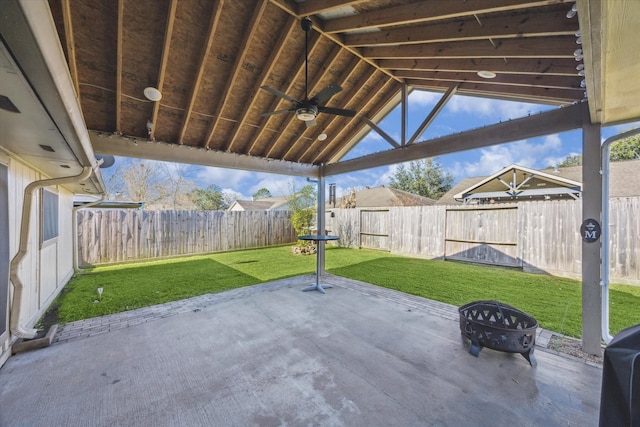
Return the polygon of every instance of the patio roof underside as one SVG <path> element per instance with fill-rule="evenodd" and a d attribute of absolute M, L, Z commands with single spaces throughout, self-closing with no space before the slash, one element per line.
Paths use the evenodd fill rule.
<path fill-rule="evenodd" d="M 640 21 L 640 9 L 632 0 L 577 0 L 577 17 L 566 17 L 575 2 L 558 0 L 434 1 L 383 0 L 353 1 L 189 1 L 121 0 L 117 3 L 86 0 L 48 0 L 95 152 L 99 153 L 299 175 L 333 174 L 503 142 L 580 127 L 583 120 L 606 124 L 640 119 L 640 62 L 635 60 L 640 44 L 634 32 Z M 341 158 L 414 89 L 568 106 L 578 101 L 578 106 L 555 111 L 543 118 L 528 118 L 515 122 L 438 140 L 411 144 L 401 140 L 390 153 L 342 163 Z M 292 112 L 263 117 L 263 113 L 295 107 L 293 103 L 260 88 L 267 85 L 297 100 L 305 99 L 305 34 L 299 23 L 306 16 L 314 23 L 308 39 L 308 93 L 310 97 L 334 82 L 343 88 L 323 105 L 332 108 L 355 110 L 354 118 L 319 112 L 315 126 L 309 127 Z M 163 98 L 151 103 L 142 93 L 149 86 L 159 88 Z M 494 79 L 479 78 L 477 71 L 494 71 Z M 578 76 L 577 64 L 584 63 L 585 77 Z M 574 52 L 583 49 L 583 61 L 576 61 Z M 579 29 L 582 45 L 575 43 Z M 328 165 L 322 172 L 317 171 L 320 164 Z"/>

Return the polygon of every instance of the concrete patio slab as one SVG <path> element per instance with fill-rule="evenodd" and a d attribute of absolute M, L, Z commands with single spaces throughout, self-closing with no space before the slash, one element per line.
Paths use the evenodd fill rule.
<path fill-rule="evenodd" d="M 93 334 L 76 334 L 47 348 L 15 355 L 0 370 L 0 426 L 284 426 L 317 425 L 346 426 L 476 426 L 499 425 L 538 426 L 597 426 L 602 368 L 576 359 L 537 350 L 538 368 L 531 368 L 523 357 L 484 349 L 477 358 L 470 355 L 461 338 L 455 314 L 446 305 L 357 282 L 330 276 L 325 279 L 334 286 L 325 296 L 317 292 L 300 292 L 310 279 L 309 275 L 204 297 L 171 315 L 165 312 L 149 320 Z"/>

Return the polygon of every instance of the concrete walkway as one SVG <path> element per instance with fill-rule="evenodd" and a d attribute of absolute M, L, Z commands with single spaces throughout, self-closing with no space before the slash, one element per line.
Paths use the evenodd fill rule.
<path fill-rule="evenodd" d="M 476 359 L 460 340 L 457 307 L 334 276 L 325 279 L 335 286 L 324 294 L 300 291 L 313 277 L 303 276 L 65 325 L 49 348 L 14 355 L 0 371 L 0 425 L 14 426 L 171 426 L 324 425 L 367 426 L 412 425 L 467 426 L 502 425 L 537 426 L 597 426 L 602 369 L 579 360 L 545 351 L 536 351 L 538 366 L 532 369 L 523 357 L 484 349 Z M 544 343 L 545 330 L 537 341 Z"/>

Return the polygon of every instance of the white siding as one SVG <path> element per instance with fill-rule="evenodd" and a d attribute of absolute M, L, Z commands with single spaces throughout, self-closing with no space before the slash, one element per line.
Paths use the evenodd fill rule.
<path fill-rule="evenodd" d="M 28 251 L 19 269 L 19 275 L 24 286 L 20 323 L 25 327 L 33 327 L 55 297 L 73 274 L 73 265 L 72 200 L 73 194 L 59 186 L 51 189 L 59 195 L 59 235 L 55 242 L 41 247 L 40 236 L 40 220 L 41 214 L 40 191 L 35 192 L 32 204 Z M 10 157 L 8 163 L 9 236 L 1 236 L 9 239 L 9 253 L 11 260 L 18 252 L 24 194 L 24 188 L 33 181 L 48 178 L 34 169 L 14 158 Z M 6 342 L 0 342 L 0 367 L 10 351 Z M 9 283 L 9 301 L 12 302 L 13 288 Z"/>

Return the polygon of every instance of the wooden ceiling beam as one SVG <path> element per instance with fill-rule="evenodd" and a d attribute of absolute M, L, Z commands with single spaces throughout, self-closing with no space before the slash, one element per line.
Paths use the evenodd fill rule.
<path fill-rule="evenodd" d="M 572 36 L 541 37 L 513 39 L 499 39 L 494 41 L 486 40 L 473 40 L 462 42 L 431 43 L 395 46 L 367 47 L 361 49 L 362 55 L 370 59 L 392 59 L 445 58 L 550 58 L 574 58 L 573 53 L 580 46 L 575 43 L 576 37 Z"/>
<path fill-rule="evenodd" d="M 124 15 L 124 0 L 118 0 L 117 9 L 117 37 L 116 60 L 116 111 L 115 128 L 117 132 L 121 132 L 122 99 L 122 79 L 123 57 L 123 37 Z"/>
<path fill-rule="evenodd" d="M 421 142 L 397 149 L 376 153 L 355 159 L 326 165 L 324 171 L 326 176 L 348 173 L 371 168 L 384 166 L 457 152 L 505 143 L 578 129 L 589 120 L 587 103 L 577 104 L 526 117 L 511 120 L 464 132 L 454 134 Z"/>
<path fill-rule="evenodd" d="M 183 121 L 178 139 L 178 144 L 183 144 L 183 142 L 193 110 L 200 86 L 203 77 L 208 56 L 214 41 L 215 34 L 221 15 L 225 0 L 214 0 L 215 2 L 212 9 L 212 13 L 208 31 L 207 41 L 204 45 L 199 61 L 195 78 L 192 86 L 188 104 L 184 114 Z"/>
<path fill-rule="evenodd" d="M 466 1 L 431 1 L 427 7 L 423 2 L 412 3 L 365 12 L 357 15 L 334 19 L 326 22 L 323 27 L 323 31 L 327 33 L 340 33 L 349 31 L 419 23 L 477 15 L 543 6 L 560 2 L 572 1 L 574 0 L 528 0 L 494 0 L 490 2 L 474 0 Z"/>
<path fill-rule="evenodd" d="M 344 44 L 354 47 L 445 42 L 452 41 L 530 37 L 569 35 L 574 35 L 579 28 L 575 20 L 566 19 L 566 9 L 541 12 L 512 15 L 489 16 L 477 19 L 473 16 L 463 20 L 440 22 L 427 25 L 411 26 L 389 30 L 365 33 L 344 34 Z"/>
<path fill-rule="evenodd" d="M 337 9 L 351 6 L 355 6 L 369 0 L 307 0 L 296 5 L 296 10 L 299 17 L 304 17 L 330 11 L 333 9 Z"/>
<path fill-rule="evenodd" d="M 558 105 L 569 104 L 573 102 L 582 100 L 584 95 L 584 89 L 565 89 L 519 86 L 511 86 L 487 83 L 463 82 L 458 86 L 457 94 L 462 95 L 479 96 L 487 98 L 510 100 Z M 431 90 L 442 91 L 449 87 L 452 82 L 433 80 L 406 80 L 407 84 L 416 88 Z"/>
<path fill-rule="evenodd" d="M 315 30 L 354 55 L 362 59 L 373 67 L 378 68 L 373 60 L 368 59 L 360 53 L 359 49 L 344 45 L 343 39 L 341 35 L 328 33 L 323 29 L 326 22 L 311 16 L 309 18 L 312 20 Z M 280 8 L 287 13 L 298 17 L 296 12 L 297 8 L 297 3 L 285 0 L 269 0 L 273 4 Z M 381 68 L 380 71 L 388 75 L 390 78 L 395 79 L 393 74 Z"/>
<path fill-rule="evenodd" d="M 410 70 L 461 72 L 489 70 L 497 73 L 555 75 L 576 76 L 579 71 L 575 68 L 578 64 L 574 58 L 555 59 L 543 58 L 481 58 L 465 59 L 436 58 L 432 59 L 383 59 L 378 61 L 378 66 L 392 71 L 401 70 Z"/>
<path fill-rule="evenodd" d="M 289 162 L 281 160 L 262 158 L 213 150 L 207 150 L 201 147 L 197 148 L 191 146 L 171 144 L 160 142 L 150 144 L 142 143 L 134 144 L 131 138 L 105 133 L 90 131 L 89 136 L 92 146 L 96 153 L 103 154 L 109 154 L 117 156 L 199 165 L 280 174 L 291 176 L 318 177 L 319 166 Z"/>
<path fill-rule="evenodd" d="M 169 10 L 164 34 L 164 40 L 161 61 L 158 76 L 157 88 L 162 94 L 164 83 L 166 70 L 169 58 L 169 52 L 173 31 L 178 0 L 170 0 Z M 155 138 L 156 124 L 160 106 L 160 102 L 154 102 L 151 123 L 152 121 L 152 127 L 149 135 L 149 139 L 154 140 Z"/>
<path fill-rule="evenodd" d="M 245 123 L 248 115 L 257 100 L 261 86 L 265 85 L 269 76 L 277 63 L 277 60 L 283 52 L 284 47 L 286 42 L 293 33 L 298 27 L 298 22 L 296 18 L 290 15 L 285 25 L 285 30 L 281 32 L 279 37 L 266 62 L 262 69 L 260 76 L 257 78 L 250 95 L 249 99 L 249 103 L 244 109 L 240 118 L 234 126 L 228 143 L 224 151 L 233 151 L 236 145 L 236 139 L 240 130 Z"/>
<path fill-rule="evenodd" d="M 507 85 L 534 87 L 559 88 L 564 89 L 571 88 L 584 91 L 580 86 L 580 81 L 583 79 L 577 75 L 571 76 L 520 75 L 516 74 L 503 74 L 497 73 L 496 77 L 492 79 L 484 79 L 472 71 L 467 72 L 425 71 L 410 71 L 402 70 L 396 72 L 396 76 L 406 79 L 431 80 L 454 82 L 471 82 L 480 84 Z"/>
<path fill-rule="evenodd" d="M 359 120 L 350 127 L 342 126 L 340 133 L 340 138 L 334 138 L 334 144 L 329 144 L 316 160 L 318 161 L 327 164 L 338 160 L 343 157 L 360 142 L 362 138 L 372 130 L 364 120 Z M 367 115 L 367 119 L 379 123 L 397 104 L 391 106 L 388 104 L 396 98 L 400 101 L 403 84 L 391 80 L 387 80 L 380 83 L 375 93 L 382 94 L 378 97 L 371 97 L 366 106 Z"/>
<path fill-rule="evenodd" d="M 329 55 L 323 62 L 323 71 L 314 76 L 309 85 L 311 89 L 308 93 L 315 94 L 322 88 L 319 88 L 320 81 L 324 78 L 335 63 L 341 51 L 340 46 L 334 46 Z M 290 114 L 282 126 L 282 129 L 288 129 L 292 122 L 298 120 L 295 114 Z M 267 154 L 267 157 L 271 157 L 274 153 L 276 145 L 273 145 Z M 294 143 L 289 145 L 289 148 L 282 158 L 286 158 L 287 155 L 296 144 Z M 338 81 L 334 82 L 342 86 L 342 81 Z M 299 142 L 300 138 L 296 141 Z"/>
<path fill-rule="evenodd" d="M 248 25 L 248 30 L 245 35 L 239 50 L 240 54 L 237 55 L 230 75 L 226 83 L 222 94 L 217 103 L 213 116 L 213 120 L 209 128 L 205 141 L 205 148 L 208 148 L 220 120 L 222 112 L 227 102 L 233 86 L 241 69 L 247 55 L 249 42 L 253 39 L 254 35 L 258 29 L 258 25 L 266 9 L 268 2 L 258 2 L 258 6 L 254 10 L 252 17 Z"/>
<path fill-rule="evenodd" d="M 62 7 L 63 23 L 65 35 L 65 41 L 67 53 L 67 59 L 72 80 L 78 101 L 80 104 L 80 96 L 79 81 L 76 57 L 76 50 L 70 5 L 70 0 L 62 0 Z"/>
<path fill-rule="evenodd" d="M 351 129 L 359 126 L 358 123 L 362 123 L 358 118 L 365 115 L 375 117 L 381 107 L 377 102 L 378 96 L 370 96 L 364 104 L 359 104 L 356 115 L 349 124 L 348 118 L 341 117 L 337 117 L 332 122 L 331 128 L 327 129 L 327 133 L 333 137 L 330 143 L 326 143 L 322 149 L 313 153 L 305 153 L 300 159 L 306 159 L 308 154 L 313 155 L 311 163 L 325 163 L 330 157 L 330 153 L 337 148 L 344 139 L 344 135 L 349 134 Z M 376 84 L 369 92 L 376 95 L 387 90 L 394 85 L 390 83 L 396 81 L 384 78 Z M 374 77 L 374 74 L 369 74 L 366 81 L 362 80 L 363 86 L 369 80 Z"/>
<path fill-rule="evenodd" d="M 305 55 L 303 52 L 298 58 L 293 68 L 296 71 L 292 73 L 288 84 L 281 89 L 275 88 L 288 95 L 291 88 L 292 88 L 300 73 L 304 72 L 305 59 Z M 268 116 L 266 117 L 261 117 L 261 121 L 256 131 L 251 139 L 250 147 L 247 153 L 252 156 L 258 142 L 266 129 L 269 122 L 274 116 Z M 309 38 L 309 56 L 312 56 L 313 52 L 318 48 L 320 38 L 318 33 L 312 33 Z M 267 110 L 264 113 L 277 110 L 280 104 L 284 102 L 288 102 L 277 96 L 269 94 L 274 99 Z M 277 137 L 269 147 L 261 152 L 266 153 L 272 148 L 273 144 L 277 144 Z"/>

